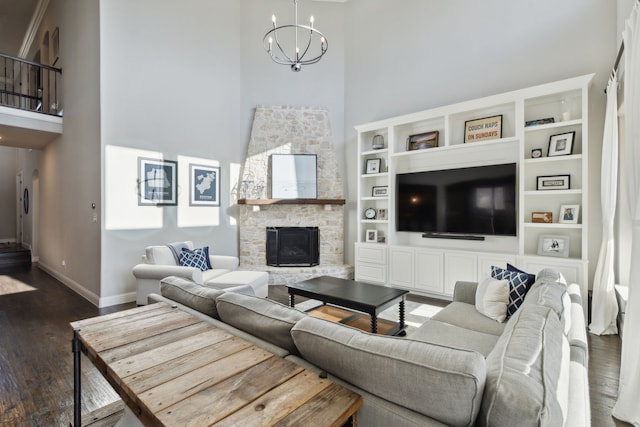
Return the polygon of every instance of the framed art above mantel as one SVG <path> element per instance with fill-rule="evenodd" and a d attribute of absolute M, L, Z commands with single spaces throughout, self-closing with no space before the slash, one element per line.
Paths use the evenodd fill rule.
<path fill-rule="evenodd" d="M 271 199 L 317 199 L 317 156 L 314 154 L 272 154 L 270 158 L 271 162 Z"/>

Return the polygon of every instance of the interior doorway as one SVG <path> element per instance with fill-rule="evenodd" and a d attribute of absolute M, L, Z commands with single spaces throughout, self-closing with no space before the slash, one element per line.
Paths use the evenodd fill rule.
<path fill-rule="evenodd" d="M 22 244 L 23 238 L 23 217 L 22 213 L 23 203 L 23 172 L 18 172 L 16 176 L 16 201 L 17 199 L 16 208 L 16 244 Z"/>

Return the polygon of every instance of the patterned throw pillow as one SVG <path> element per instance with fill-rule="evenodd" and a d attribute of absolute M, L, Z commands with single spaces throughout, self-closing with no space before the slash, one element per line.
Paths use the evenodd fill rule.
<path fill-rule="evenodd" d="M 500 280 L 509 280 L 509 301 L 507 309 L 507 315 L 510 316 L 514 314 L 523 302 L 527 292 L 528 291 L 527 282 L 529 278 L 527 274 L 513 271 L 509 271 L 498 267 L 492 266 L 491 271 L 491 277 Z"/>
<path fill-rule="evenodd" d="M 205 247 L 191 250 L 183 248 L 180 254 L 180 265 L 183 266 L 194 267 L 198 268 L 203 271 L 211 269 L 211 266 L 209 258 L 208 247 Z"/>
<path fill-rule="evenodd" d="M 530 289 L 533 284 L 534 284 L 536 279 L 536 275 L 527 273 L 525 271 L 521 270 L 514 266 L 508 263 L 507 264 L 507 270 L 509 271 L 513 271 L 527 274 L 528 278 L 527 283 L 527 289 Z"/>

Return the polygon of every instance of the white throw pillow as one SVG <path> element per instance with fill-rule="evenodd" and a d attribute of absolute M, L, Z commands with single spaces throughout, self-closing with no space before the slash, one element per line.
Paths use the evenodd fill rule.
<path fill-rule="evenodd" d="M 476 309 L 484 315 L 501 323 L 504 322 L 507 316 L 507 309 L 509 301 L 509 280 L 498 280 L 490 277 L 479 283 L 476 292 Z"/>

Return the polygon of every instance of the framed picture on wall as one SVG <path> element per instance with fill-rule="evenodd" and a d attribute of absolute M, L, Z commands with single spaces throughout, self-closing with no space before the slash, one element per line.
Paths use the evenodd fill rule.
<path fill-rule="evenodd" d="M 220 168 L 211 166 L 193 164 L 189 164 L 190 192 L 189 206 L 220 206 Z"/>
<path fill-rule="evenodd" d="M 177 162 L 168 160 L 154 159 L 138 157 L 138 183 L 139 205 L 177 205 Z"/>

